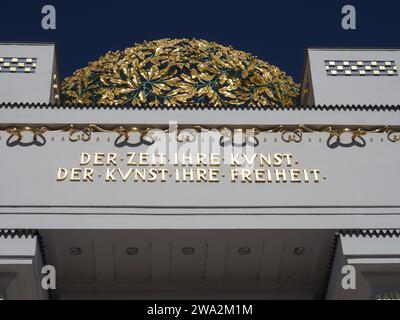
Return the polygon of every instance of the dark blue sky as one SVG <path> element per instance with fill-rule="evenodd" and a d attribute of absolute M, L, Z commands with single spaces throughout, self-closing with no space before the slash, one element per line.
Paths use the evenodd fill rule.
<path fill-rule="evenodd" d="M 29 0 L 19 1 L 2 0 L 0 8 L 2 12 L 0 23 L 0 40 L 9 41 L 50 41 L 58 43 L 60 72 L 64 77 L 110 50 L 123 49 L 137 42 L 162 38 L 195 37 L 213 41 L 249 52 L 278 66 L 299 81 L 301 77 L 305 49 L 311 46 L 326 47 L 400 47 L 400 0 L 330 0 L 264 1 L 245 0 L 239 1 L 199 0 L 174 1 L 136 0 L 126 1 L 118 0 L 104 1 L 84 0 L 42 1 Z M 51 32 L 41 29 L 41 7 L 46 4 L 55 5 L 57 12 L 57 29 Z M 355 5 L 357 12 L 357 30 L 346 31 L 341 28 L 341 8 L 347 4 Z"/>

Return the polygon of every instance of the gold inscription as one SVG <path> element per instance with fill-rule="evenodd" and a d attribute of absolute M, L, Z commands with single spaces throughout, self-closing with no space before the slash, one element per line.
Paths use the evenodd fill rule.
<path fill-rule="evenodd" d="M 61 167 L 57 169 L 56 182 L 92 182 L 100 180 L 108 183 L 125 182 L 166 182 L 171 181 L 181 183 L 191 182 L 196 183 L 217 183 L 224 180 L 233 183 L 276 183 L 281 184 L 292 183 L 296 184 L 305 183 L 319 183 L 321 174 L 320 169 L 307 169 L 298 167 L 299 163 L 292 153 L 256 153 L 252 154 L 234 153 L 222 156 L 216 153 L 199 153 L 195 154 L 187 153 L 183 154 L 175 153 L 171 155 L 164 153 L 127 152 L 122 154 L 117 153 L 97 152 L 93 153 L 81 152 L 79 162 L 79 166 L 70 168 Z"/>

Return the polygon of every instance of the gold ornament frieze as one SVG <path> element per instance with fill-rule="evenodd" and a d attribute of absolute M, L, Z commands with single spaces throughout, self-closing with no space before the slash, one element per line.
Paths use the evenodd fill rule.
<path fill-rule="evenodd" d="M 280 125 L 267 128 L 251 127 L 247 128 L 227 127 L 207 128 L 199 125 L 190 127 L 180 126 L 176 126 L 165 128 L 130 126 L 117 126 L 110 128 L 95 124 L 90 124 L 86 126 L 82 126 L 71 124 L 70 125 L 59 128 L 25 126 L 0 129 L 0 133 L 5 132 L 9 134 L 9 139 L 13 139 L 17 142 L 28 141 L 30 138 L 33 143 L 40 138 L 45 141 L 44 135 L 48 133 L 61 132 L 68 133 L 69 141 L 74 142 L 82 141 L 87 142 L 91 140 L 93 133 L 112 133 L 116 134 L 116 140 L 123 142 L 127 142 L 131 140 L 132 135 L 138 135 L 138 143 L 142 143 L 151 144 L 155 142 L 157 132 L 174 133 L 177 141 L 182 143 L 187 142 L 193 142 L 199 134 L 212 132 L 217 133 L 226 141 L 234 142 L 236 137 L 240 136 L 244 137 L 246 142 L 262 134 L 280 134 L 281 140 L 287 143 L 299 143 L 304 141 L 304 134 L 317 133 L 324 133 L 328 134 L 328 140 L 332 143 L 341 143 L 345 134 L 350 137 L 351 142 L 370 134 L 385 134 L 387 141 L 394 143 L 400 141 L 400 130 L 387 126 L 383 126 L 372 128 L 329 126 L 317 127 L 301 124 L 297 126 L 292 126 Z"/>

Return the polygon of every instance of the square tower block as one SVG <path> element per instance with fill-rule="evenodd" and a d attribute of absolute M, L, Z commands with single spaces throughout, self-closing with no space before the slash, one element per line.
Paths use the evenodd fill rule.
<path fill-rule="evenodd" d="M 400 103 L 400 78 L 399 74 L 400 60 L 400 49 L 308 49 L 306 55 L 305 65 L 302 84 L 302 90 L 301 101 L 302 105 L 399 105 Z"/>
<path fill-rule="evenodd" d="M 57 66 L 56 49 L 55 44 L 40 44 L 18 43 L 0 43 L 0 103 L 59 103 L 60 92 Z"/>

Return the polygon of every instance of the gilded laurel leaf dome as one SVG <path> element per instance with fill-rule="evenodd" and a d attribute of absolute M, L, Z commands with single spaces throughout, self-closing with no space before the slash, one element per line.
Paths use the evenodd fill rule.
<path fill-rule="evenodd" d="M 87 67 L 77 70 L 72 76 L 65 79 L 62 84 L 62 96 L 66 104 L 113 104 L 117 105 L 128 104 L 136 106 L 236 106 L 240 107 L 265 106 L 288 107 L 293 106 L 299 94 L 299 85 L 277 67 L 259 59 L 248 53 L 214 43 L 203 40 L 173 39 L 163 39 L 138 44 L 123 51 L 109 52 L 98 60 L 90 63 Z"/>

